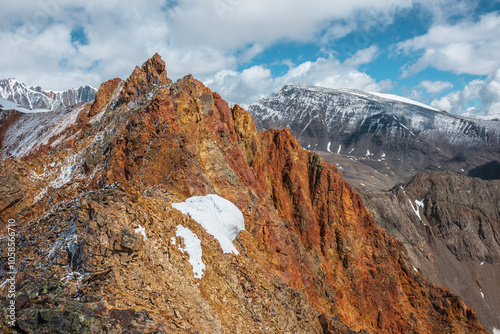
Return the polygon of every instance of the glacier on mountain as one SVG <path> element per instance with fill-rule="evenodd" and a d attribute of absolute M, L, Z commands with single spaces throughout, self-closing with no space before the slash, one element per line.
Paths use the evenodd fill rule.
<path fill-rule="evenodd" d="M 46 109 L 28 109 L 23 107 L 17 103 L 7 100 L 3 98 L 0 98 L 0 110 L 15 110 L 24 113 L 32 113 L 45 112 L 49 112 L 52 110 Z"/>

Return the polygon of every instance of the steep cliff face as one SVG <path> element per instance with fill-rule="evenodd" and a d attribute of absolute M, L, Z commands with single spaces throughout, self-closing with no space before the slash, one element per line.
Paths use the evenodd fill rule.
<path fill-rule="evenodd" d="M 336 169 L 313 153 L 303 150 L 288 130 L 257 131 L 249 113 L 237 106 L 232 108 L 218 95 L 190 76 L 174 83 L 167 78 L 163 61 L 156 54 L 125 81 L 115 80 L 102 85 L 94 104 L 81 107 L 72 124 L 50 138 L 51 145 L 40 145 L 25 153 L 3 160 L 0 171 L 2 220 L 16 218 L 21 245 L 19 284 L 19 314 L 18 331 L 34 326 L 46 329 L 63 317 L 69 325 L 91 330 L 140 330 L 190 333 L 201 332 L 230 333 L 350 333 L 363 330 L 370 333 L 484 333 L 474 312 L 448 290 L 435 286 L 414 270 L 403 246 L 377 225 L 360 198 L 342 178 Z M 202 196 L 215 193 L 235 204 L 244 216 L 245 228 L 234 242 L 239 255 L 223 253 L 218 242 L 190 217 L 179 212 L 171 206 L 193 196 Z M 200 278 L 195 278 L 192 253 L 181 251 L 190 249 L 192 240 L 179 234 L 179 226 L 189 229 L 200 241 L 204 269 Z M 65 307 L 70 309 L 71 316 L 60 314 Z M 7 262 L 5 248 L 1 260 Z M 5 131 L 8 136 L 14 124 Z M 52 283 L 53 289 L 42 289 Z M 36 295 L 33 290 L 45 291 Z"/>
<path fill-rule="evenodd" d="M 498 312 L 500 305 L 500 219 L 500 181 L 486 181 L 452 173 L 433 172 L 418 175 L 409 182 L 397 186 L 390 193 L 366 193 L 366 201 L 379 223 L 393 235 L 404 242 L 410 253 L 414 266 L 434 282 L 449 288 L 455 293 L 463 297 L 467 304 L 474 307 L 481 322 L 491 330 L 500 327 L 500 316 Z"/>

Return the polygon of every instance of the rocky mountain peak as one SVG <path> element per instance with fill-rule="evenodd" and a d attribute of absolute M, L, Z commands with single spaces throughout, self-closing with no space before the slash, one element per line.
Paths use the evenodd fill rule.
<path fill-rule="evenodd" d="M 167 77 L 167 73 L 165 69 L 165 63 L 159 54 L 156 54 L 149 59 L 140 67 L 136 67 L 131 75 L 125 82 L 121 95 L 122 100 L 126 103 L 134 99 L 135 96 L 139 93 L 144 94 L 150 91 L 152 86 L 163 86 L 171 84 L 173 82 Z"/>
<path fill-rule="evenodd" d="M 107 106 L 111 101 L 114 94 L 119 93 L 122 86 L 123 86 L 123 82 L 120 78 L 116 78 L 103 83 L 102 83 L 96 95 L 94 102 L 91 107 L 89 111 L 89 117 L 93 117 L 103 110 L 103 108 Z"/>

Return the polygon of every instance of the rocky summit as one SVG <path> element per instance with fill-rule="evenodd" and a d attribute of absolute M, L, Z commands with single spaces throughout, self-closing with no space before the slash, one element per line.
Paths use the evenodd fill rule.
<path fill-rule="evenodd" d="M 237 105 L 231 108 L 220 96 L 189 75 L 174 83 L 167 76 L 164 62 L 157 54 L 135 70 L 126 81 L 116 79 L 102 84 L 94 102 L 69 110 L 40 114 L 1 114 L 0 212 L 3 235 L 15 228 L 17 276 L 9 277 L 9 255 L 6 238 L 0 239 L 3 332 L 10 333 L 423 333 L 486 333 L 473 310 L 449 290 L 433 284 L 414 269 L 404 246 L 379 226 L 364 205 L 360 196 L 343 180 L 336 167 L 302 148 L 288 129 L 258 132 L 250 114 Z M 9 323 L 8 306 L 15 300 L 15 324 Z M 8 297 L 13 281 L 15 285 L 15 298 Z"/>

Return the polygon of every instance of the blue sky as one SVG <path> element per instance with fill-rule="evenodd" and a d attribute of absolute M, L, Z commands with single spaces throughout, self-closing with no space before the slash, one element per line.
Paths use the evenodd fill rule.
<path fill-rule="evenodd" d="M 102 82 L 115 77 L 126 78 L 135 67 L 157 52 L 166 60 L 168 74 L 174 80 L 191 73 L 230 102 L 249 103 L 278 90 L 285 84 L 306 84 L 337 88 L 351 88 L 401 95 L 459 115 L 500 114 L 500 0 L 352 0 L 345 2 L 326 0 L 152 0 L 139 2 L 135 0 L 21 0 L 2 4 L 0 15 L 0 78 L 14 77 L 29 85 L 40 85 L 46 89 L 61 90 L 85 84 L 98 87 Z"/>

